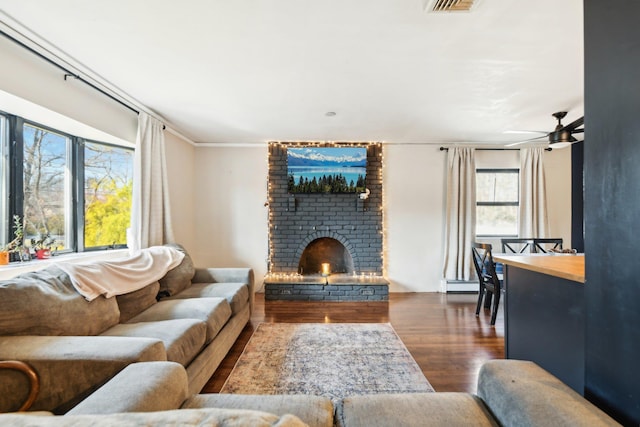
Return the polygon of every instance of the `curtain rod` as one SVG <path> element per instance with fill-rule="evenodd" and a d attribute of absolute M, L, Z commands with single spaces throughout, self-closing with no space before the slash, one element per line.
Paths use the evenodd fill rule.
<path fill-rule="evenodd" d="M 517 151 L 521 149 L 513 148 L 475 148 L 476 150 L 481 151 Z M 449 149 L 448 147 L 444 147 L 442 146 L 438 149 L 441 151 L 448 151 Z M 552 147 L 547 147 L 543 149 L 546 151 L 552 151 Z"/>
<path fill-rule="evenodd" d="M 63 71 L 64 71 L 64 80 L 66 81 L 68 77 L 72 77 L 77 80 L 78 80 L 113 100 L 123 106 L 135 113 L 139 115 L 139 111 L 127 103 L 117 98 L 89 81 L 84 79 L 79 75 L 58 63 L 8 34 L 4 31 L 0 30 L 0 33 L 6 38 L 12 41 L 28 51 Z"/>

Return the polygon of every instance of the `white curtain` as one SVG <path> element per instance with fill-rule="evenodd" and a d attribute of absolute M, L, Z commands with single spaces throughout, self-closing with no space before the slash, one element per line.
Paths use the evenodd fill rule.
<path fill-rule="evenodd" d="M 143 112 L 139 112 L 138 127 L 136 146 L 134 158 L 134 170 L 133 193 L 131 213 L 131 226 L 127 238 L 130 251 L 135 252 L 144 248 L 173 242 L 174 240 L 171 223 L 163 128 L 163 123 Z"/>
<path fill-rule="evenodd" d="M 475 240 L 476 197 L 475 160 L 473 148 L 463 148 L 455 147 L 448 150 L 447 183 L 447 201 L 445 243 L 444 278 L 450 280 L 470 280 L 472 273 L 471 243 Z"/>
<path fill-rule="evenodd" d="M 543 156 L 544 158 L 544 149 L 540 147 L 534 148 L 520 149 L 520 197 L 519 220 L 519 236 L 523 238 L 530 238 L 536 237 L 541 238 L 548 237 L 549 224 L 547 210 L 545 178 Z"/>

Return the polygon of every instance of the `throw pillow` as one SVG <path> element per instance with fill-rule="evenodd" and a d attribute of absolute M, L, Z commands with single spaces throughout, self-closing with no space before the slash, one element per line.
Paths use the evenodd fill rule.
<path fill-rule="evenodd" d="M 164 277 L 159 280 L 160 288 L 159 296 L 170 296 L 175 295 L 190 286 L 195 273 L 195 268 L 191 258 L 184 248 L 178 244 L 167 244 L 166 246 L 176 249 L 184 253 L 185 255 L 180 265 L 177 266 L 168 272 Z"/>
<path fill-rule="evenodd" d="M 116 296 L 117 303 L 120 311 L 120 323 L 125 323 L 130 319 L 151 306 L 157 302 L 156 297 L 160 288 L 159 282 L 157 281 L 141 289 L 125 294 Z"/>

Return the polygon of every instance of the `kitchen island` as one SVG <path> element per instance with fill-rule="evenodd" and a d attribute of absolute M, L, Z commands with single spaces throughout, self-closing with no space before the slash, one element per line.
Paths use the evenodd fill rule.
<path fill-rule="evenodd" d="M 580 394 L 584 394 L 585 308 L 585 293 L 584 255 L 561 254 L 510 255 L 494 254 L 494 260 L 504 264 L 505 314 L 505 358 L 530 360 L 535 362 L 556 376 Z"/>

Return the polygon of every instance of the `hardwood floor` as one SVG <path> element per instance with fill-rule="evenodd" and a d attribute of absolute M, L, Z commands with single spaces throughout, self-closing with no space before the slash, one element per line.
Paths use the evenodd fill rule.
<path fill-rule="evenodd" d="M 504 357 L 503 301 L 500 302 L 500 308 L 495 327 L 490 327 L 490 312 L 482 310 L 479 317 L 474 316 L 477 295 L 469 294 L 410 293 L 391 293 L 388 302 L 328 302 L 264 301 L 264 294 L 258 293 L 256 297 L 256 306 L 250 322 L 245 328 L 231 350 L 202 391 L 204 393 L 218 393 L 259 322 L 320 323 L 391 323 L 394 328 L 436 391 L 456 391 L 475 392 L 478 370 L 483 361 Z"/>

